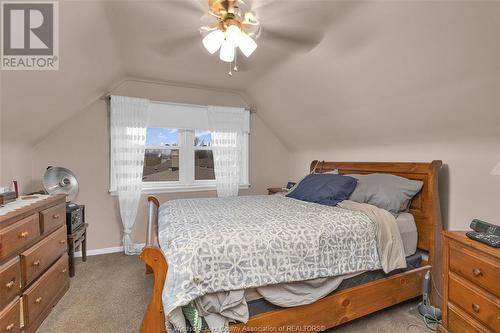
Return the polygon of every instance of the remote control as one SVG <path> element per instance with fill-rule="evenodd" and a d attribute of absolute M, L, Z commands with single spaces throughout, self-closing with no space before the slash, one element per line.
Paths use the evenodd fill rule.
<path fill-rule="evenodd" d="M 492 247 L 496 248 L 500 248 L 500 236 L 498 236 L 490 234 L 481 233 L 473 231 L 466 232 L 466 236 L 470 238 L 471 239 L 478 241 Z"/>
<path fill-rule="evenodd" d="M 474 219 L 470 224 L 470 228 L 474 231 L 482 233 L 491 234 L 495 235 L 500 236 L 500 225 L 495 225 L 478 219 Z"/>

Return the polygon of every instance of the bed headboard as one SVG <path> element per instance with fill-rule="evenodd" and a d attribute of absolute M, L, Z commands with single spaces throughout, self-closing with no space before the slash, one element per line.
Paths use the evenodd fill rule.
<path fill-rule="evenodd" d="M 388 173 L 423 182 L 423 188 L 413 199 L 410 208 L 410 212 L 415 217 L 418 233 L 418 248 L 429 252 L 429 262 L 432 263 L 435 258 L 439 258 L 440 250 L 440 243 L 442 226 L 438 185 L 438 174 L 442 165 L 442 161 L 433 161 L 429 163 L 409 163 L 377 162 L 334 162 L 318 161 L 316 160 L 311 162 L 310 171 L 316 168 L 316 172 L 326 172 L 338 169 L 340 174 L 349 174 Z"/>

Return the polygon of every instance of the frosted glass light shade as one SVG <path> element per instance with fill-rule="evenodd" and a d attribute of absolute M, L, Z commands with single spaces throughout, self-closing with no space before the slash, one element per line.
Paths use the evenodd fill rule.
<path fill-rule="evenodd" d="M 224 42 L 223 43 L 220 52 L 220 59 L 223 61 L 228 62 L 232 62 L 234 59 L 235 55 L 235 51 L 234 47 L 230 46 L 228 42 L 226 41 Z"/>
<path fill-rule="evenodd" d="M 214 54 L 220 48 L 224 41 L 224 32 L 221 32 L 223 31 L 217 29 L 211 32 L 203 38 L 202 42 L 207 51 L 211 54 Z"/>
<path fill-rule="evenodd" d="M 239 48 L 246 57 L 248 57 L 254 52 L 257 47 L 256 43 L 249 35 L 245 33 L 241 33 L 240 36 Z"/>
<path fill-rule="evenodd" d="M 226 30 L 226 41 L 232 48 L 238 47 L 240 40 L 240 36 L 242 35 L 241 31 L 239 27 L 235 25 L 230 25 Z"/>
<path fill-rule="evenodd" d="M 492 175 L 500 175 L 500 162 L 499 162 L 490 173 Z"/>

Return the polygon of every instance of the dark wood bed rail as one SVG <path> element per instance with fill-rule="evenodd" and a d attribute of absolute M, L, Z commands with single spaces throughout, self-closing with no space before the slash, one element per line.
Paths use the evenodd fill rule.
<path fill-rule="evenodd" d="M 148 200 L 148 220 L 147 227 L 146 242 L 146 246 L 159 246 L 158 239 L 158 223 L 153 222 L 158 220 L 158 211 L 160 204 L 157 198 L 149 195 Z"/>
<path fill-rule="evenodd" d="M 418 231 L 418 248 L 427 251 L 429 256 L 426 266 L 332 294 L 312 304 L 291 308 L 276 310 L 252 317 L 246 324 L 230 324 L 230 331 L 240 333 L 246 330 L 262 331 L 262 327 L 275 327 L 275 332 L 285 332 L 290 323 L 297 326 L 290 327 L 294 332 L 310 332 L 310 327 L 315 325 L 324 329 L 332 327 L 420 295 L 423 275 L 431 268 L 437 289 L 441 290 L 441 234 L 442 227 L 438 185 L 438 175 L 442 162 L 437 160 L 430 163 L 392 163 L 370 162 L 326 162 L 312 161 L 311 170 L 316 166 L 316 171 L 331 171 L 338 168 L 340 174 L 390 173 L 410 179 L 421 180 L 424 184 L 421 192 L 413 199 L 410 209 L 415 218 Z M 149 196 L 149 203 L 146 245 L 141 254 L 141 258 L 146 264 L 148 272 L 154 273 L 154 284 L 152 296 L 140 329 L 140 333 L 166 333 L 165 319 L 162 300 L 163 287 L 165 283 L 168 269 L 167 261 L 158 243 L 158 210 L 160 203 L 155 197 Z M 432 293 L 433 303 L 439 305 L 441 301 Z M 296 325 L 308 326 L 303 331 Z"/>
<path fill-rule="evenodd" d="M 146 244 L 141 253 L 141 259 L 146 263 L 146 273 L 154 273 L 154 284 L 151 299 L 141 325 L 140 333 L 161 333 L 166 332 L 165 319 L 163 308 L 162 294 L 167 274 L 168 268 L 167 262 L 162 250 L 160 249 L 158 239 L 158 210 L 160 205 L 157 198 L 150 196 L 148 199 L 148 220 L 147 227 Z"/>

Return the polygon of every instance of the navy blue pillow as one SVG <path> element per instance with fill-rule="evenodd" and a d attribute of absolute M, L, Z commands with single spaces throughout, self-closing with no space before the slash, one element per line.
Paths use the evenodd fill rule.
<path fill-rule="evenodd" d="M 356 187 L 358 180 L 352 177 L 333 174 L 310 174 L 301 180 L 286 196 L 300 200 L 327 205 L 334 206 L 339 202 L 348 199 L 349 197 Z"/>

